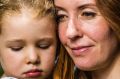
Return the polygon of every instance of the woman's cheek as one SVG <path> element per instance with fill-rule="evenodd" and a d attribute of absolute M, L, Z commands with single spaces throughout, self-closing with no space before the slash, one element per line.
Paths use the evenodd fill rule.
<path fill-rule="evenodd" d="M 66 34 L 66 28 L 65 28 L 61 26 L 59 26 L 59 30 L 58 30 L 60 41 L 63 43 L 65 43 L 67 39 Z"/>

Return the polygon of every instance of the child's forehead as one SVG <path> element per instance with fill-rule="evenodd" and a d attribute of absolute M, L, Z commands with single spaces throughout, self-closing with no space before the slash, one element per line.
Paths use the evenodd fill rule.
<path fill-rule="evenodd" d="M 2 20 L 3 24 L 7 23 L 11 23 L 16 24 L 17 23 L 18 25 L 19 22 L 23 24 L 30 23 L 34 23 L 32 22 L 38 23 L 42 21 L 46 21 L 48 20 L 49 22 L 49 19 L 51 23 L 52 18 L 48 16 L 40 17 L 35 16 L 34 13 L 25 12 L 27 13 L 23 12 L 23 13 L 18 14 L 20 13 L 9 15 L 11 16 L 5 16 L 7 17 L 3 18 L 3 22 Z M 45 20 L 43 20 L 43 19 L 44 19 Z"/>
<path fill-rule="evenodd" d="M 49 31 L 50 29 L 54 29 L 56 25 L 55 26 L 55 21 L 51 19 L 52 18 L 47 16 L 43 17 L 39 18 L 40 19 L 32 18 L 28 15 L 15 15 L 11 16 L 6 17 L 8 18 L 3 19 L 2 29 L 3 27 L 4 31 L 6 28 L 6 32 L 8 28 L 8 30 L 11 29 L 15 29 L 15 28 L 20 30 L 20 29 L 24 30 L 26 28 L 30 28 L 28 29 L 32 28 L 32 31 L 34 29 L 38 29 L 42 31 L 45 30 Z"/>

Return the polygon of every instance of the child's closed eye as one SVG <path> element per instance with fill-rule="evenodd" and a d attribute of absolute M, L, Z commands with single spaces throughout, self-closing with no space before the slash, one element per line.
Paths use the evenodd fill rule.
<path fill-rule="evenodd" d="M 13 51 L 20 51 L 24 48 L 21 46 L 14 46 L 12 47 L 8 47 Z"/>
<path fill-rule="evenodd" d="M 7 42 L 7 47 L 12 51 L 16 51 L 14 52 L 18 51 L 17 52 L 22 50 L 24 48 L 25 44 L 23 41 L 19 40 L 14 40 L 16 41 L 11 41 Z"/>
<path fill-rule="evenodd" d="M 35 46 L 41 49 L 45 49 L 49 48 L 50 44 L 38 44 Z"/>
<path fill-rule="evenodd" d="M 36 42 L 36 47 L 42 49 L 48 49 L 51 45 L 51 41 L 47 39 L 46 39 Z"/>

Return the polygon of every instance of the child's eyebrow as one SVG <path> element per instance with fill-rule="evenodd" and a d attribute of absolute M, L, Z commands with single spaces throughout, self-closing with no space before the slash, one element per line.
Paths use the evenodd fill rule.
<path fill-rule="evenodd" d="M 10 42 L 22 42 L 24 40 L 20 39 L 13 39 L 9 40 L 6 41 Z"/>
<path fill-rule="evenodd" d="M 12 40 L 7 40 L 7 44 L 14 43 L 24 43 L 25 42 L 24 39 L 10 39 Z M 36 39 L 36 40 L 40 42 L 45 41 L 49 41 L 49 42 L 54 40 L 56 38 L 52 37 L 44 37 Z"/>
<path fill-rule="evenodd" d="M 51 42 L 56 38 L 52 37 L 46 37 L 42 38 L 40 38 L 39 37 L 38 42 L 46 41 Z"/>
<path fill-rule="evenodd" d="M 8 46 L 10 44 L 16 44 L 17 43 L 24 44 L 24 41 L 22 40 L 8 40 L 7 42 Z"/>

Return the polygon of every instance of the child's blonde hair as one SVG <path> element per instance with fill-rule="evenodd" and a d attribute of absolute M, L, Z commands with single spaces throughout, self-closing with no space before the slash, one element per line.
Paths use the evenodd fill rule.
<path fill-rule="evenodd" d="M 55 14 L 54 16 L 55 12 L 54 14 L 55 11 L 53 3 L 53 0 L 0 0 L 0 34 L 1 32 L 2 19 L 7 15 L 9 15 L 9 16 L 14 13 L 20 13 L 21 11 L 21 9 L 27 9 L 28 11 L 32 9 L 32 10 L 36 12 L 34 12 L 34 17 L 37 18 L 46 16 L 50 16 L 54 18 Z"/>

